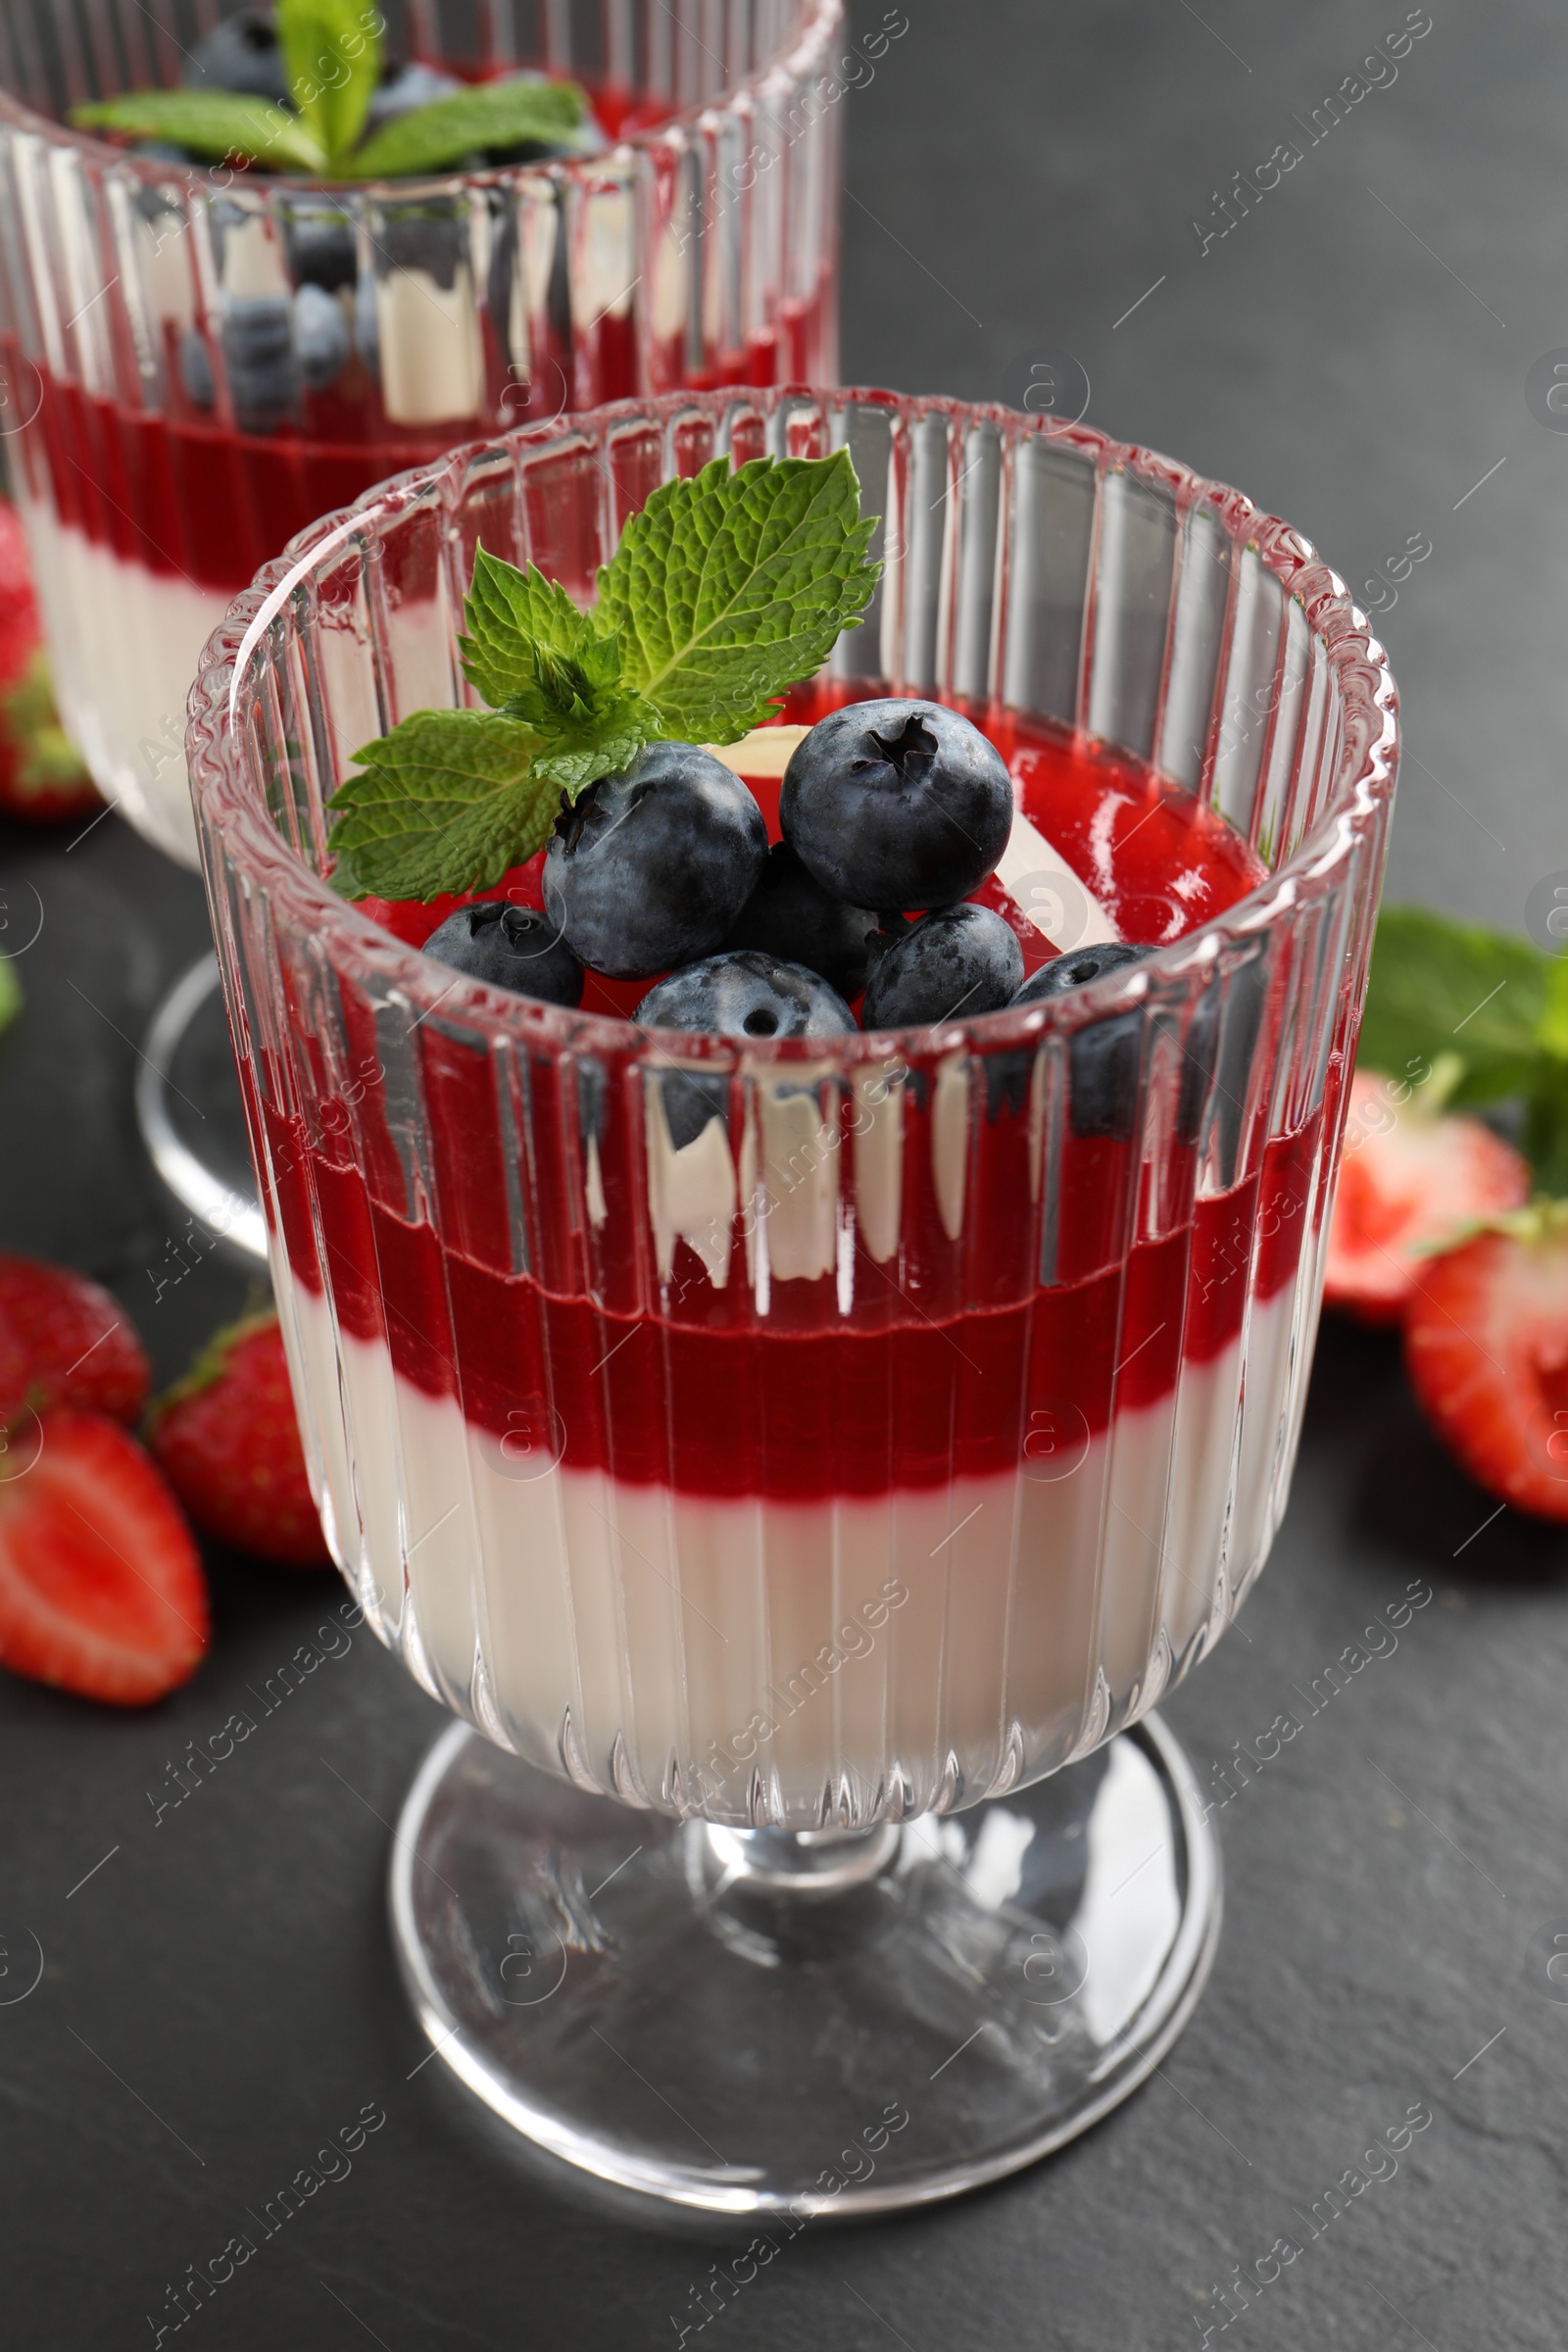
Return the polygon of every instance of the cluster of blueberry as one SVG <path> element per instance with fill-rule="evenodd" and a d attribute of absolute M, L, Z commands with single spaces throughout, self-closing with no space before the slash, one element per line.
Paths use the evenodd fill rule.
<path fill-rule="evenodd" d="M 855 703 L 823 718 L 796 747 L 779 797 L 783 840 L 771 848 L 753 793 L 712 754 L 684 743 L 655 743 L 630 771 L 602 779 L 561 815 L 545 855 L 543 912 L 489 900 L 459 907 L 427 939 L 425 953 L 474 978 L 562 1005 L 580 1004 L 586 967 L 619 980 L 663 974 L 635 1010 L 641 1026 L 754 1039 L 830 1036 L 858 1028 L 850 1000 L 860 995 L 865 1029 L 915 1027 L 1034 1002 L 1086 982 L 1147 951 L 1117 943 L 1055 957 L 1025 981 L 1022 949 L 1009 923 L 969 897 L 995 868 L 1013 826 L 1012 779 L 997 749 L 966 718 L 943 706 L 900 698 Z"/>

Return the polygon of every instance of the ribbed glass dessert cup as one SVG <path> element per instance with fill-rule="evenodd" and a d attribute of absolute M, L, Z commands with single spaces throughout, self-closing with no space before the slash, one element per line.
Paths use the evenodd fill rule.
<path fill-rule="evenodd" d="M 317 515 L 466 438 L 623 396 L 696 384 L 835 378 L 841 98 L 866 61 L 842 60 L 842 0 L 729 0 L 722 13 L 683 0 L 565 0 L 533 11 L 420 0 L 387 8 L 386 53 L 483 76 L 522 67 L 582 79 L 610 140 L 602 154 L 366 185 L 184 167 L 70 128 L 69 108 L 130 87 L 175 83 L 195 39 L 234 7 L 226 0 L 0 0 L 0 434 L 31 549 L 60 707 L 98 785 L 136 828 L 181 864 L 198 863 L 182 747 L 185 700 L 203 643 L 261 566 Z M 164 1179 L 196 1215 L 258 1254 L 266 1240 L 222 1101 L 206 1098 L 221 1018 L 211 965 L 184 977 L 153 1030 L 137 1098 L 144 1133 Z"/>
<path fill-rule="evenodd" d="M 1180 1751 L 1147 1711 L 1215 1640 L 1262 1564 L 1285 1502 L 1317 1316 L 1321 1253 L 1392 800 L 1397 706 L 1381 646 L 1304 540 L 1235 494 L 1092 432 L 942 401 L 789 390 L 678 396 L 541 424 L 456 455 L 303 533 L 211 640 L 191 705 L 190 760 L 216 933 L 307 1447 L 334 1553 L 381 1638 L 468 1724 L 437 1747 L 410 1801 L 393 1863 L 395 1933 L 420 2016 L 455 2070 L 533 2140 L 603 2176 L 700 2205 L 841 2210 L 951 2193 L 1052 2147 L 1127 2093 L 1177 2033 L 1205 1975 L 1218 1919 L 1218 1855 Z M 1051 1002 L 914 1033 L 737 1046 L 542 1005 L 457 978 L 331 893 L 326 800 L 358 745 L 416 709 L 464 699 L 454 644 L 474 546 L 540 566 L 584 599 L 627 511 L 713 455 L 816 454 L 849 443 L 887 569 L 864 627 L 846 635 L 798 714 L 872 692 L 932 695 L 963 707 L 1006 750 L 1044 740 L 1152 770 L 1144 821 L 1183 814 L 1245 845 L 1260 879 L 1218 915 L 1181 932 L 1186 870 L 1170 874 L 1171 944 Z M 885 2134 L 864 2177 L 823 2180 L 865 2127 Z M 1108 855 L 1134 818 L 1118 805 L 1098 835 Z"/>

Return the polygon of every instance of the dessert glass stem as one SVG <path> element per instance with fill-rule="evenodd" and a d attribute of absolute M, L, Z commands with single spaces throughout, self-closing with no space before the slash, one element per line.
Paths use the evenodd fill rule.
<path fill-rule="evenodd" d="M 699 1824 L 706 1860 L 718 1865 L 725 1885 L 738 1884 L 778 1893 L 808 1896 L 841 1892 L 874 1879 L 891 1861 L 899 1848 L 900 1833 L 893 1823 L 863 1829 L 793 1832 L 769 1826 L 745 1833 L 717 1825 Z"/>

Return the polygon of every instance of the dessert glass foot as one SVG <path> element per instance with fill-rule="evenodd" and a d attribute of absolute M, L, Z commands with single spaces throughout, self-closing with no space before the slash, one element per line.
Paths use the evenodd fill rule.
<path fill-rule="evenodd" d="M 1191 2014 L 1213 1960 L 1221 1910 L 1220 1855 L 1185 1756 L 1155 1715 L 1087 1758 L 1031 1787 L 959 1813 L 844 1833 L 741 1832 L 637 1813 L 532 1770 L 462 1725 L 441 1737 L 413 1785 L 394 1839 L 390 1896 L 395 1945 L 416 2011 L 436 2052 L 468 2088 L 531 2141 L 604 2180 L 691 2207 L 741 2216 L 886 2212 L 954 2195 L 1010 2173 L 1073 2138 L 1130 2094 L 1166 2052 Z"/>
<path fill-rule="evenodd" d="M 138 1067 L 135 1094 L 138 1123 L 146 1149 L 165 1184 L 202 1226 L 252 1258 L 266 1261 L 266 1225 L 260 1209 L 216 956 L 208 954 L 182 975 L 157 1009 Z"/>

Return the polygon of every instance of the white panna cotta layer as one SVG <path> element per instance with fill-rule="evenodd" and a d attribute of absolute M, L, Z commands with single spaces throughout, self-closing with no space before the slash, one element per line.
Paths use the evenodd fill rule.
<path fill-rule="evenodd" d="M 827 1803 L 870 1811 L 897 1783 L 912 1811 L 989 1789 L 1079 1751 L 1153 1700 L 1202 1630 L 1217 1626 L 1268 1547 L 1291 1439 L 1292 1288 L 1253 1311 L 1245 1340 L 1183 1373 L 1178 1392 L 1132 1411 L 1072 1453 L 935 1489 L 800 1502 L 692 1495 L 561 1467 L 559 1433 L 501 1443 L 396 1374 L 386 1348 L 336 1332 L 326 1300 L 298 1284 L 275 1249 L 274 1276 L 318 1497 L 335 1555 L 383 1634 L 430 1690 L 533 1763 L 659 1808 L 811 1826 Z"/>
<path fill-rule="evenodd" d="M 122 559 L 74 526 L 64 526 L 48 503 L 19 495 L 53 665 L 56 696 L 63 719 L 100 789 L 142 835 L 178 862 L 194 868 L 199 860 L 183 750 L 186 705 L 204 645 L 225 615 L 231 597 Z"/>

